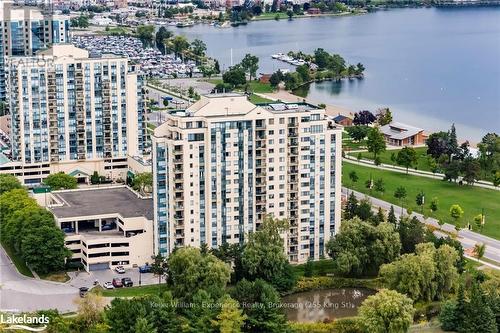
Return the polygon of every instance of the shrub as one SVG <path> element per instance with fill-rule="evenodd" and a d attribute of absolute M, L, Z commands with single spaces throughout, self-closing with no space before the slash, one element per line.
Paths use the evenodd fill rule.
<path fill-rule="evenodd" d="M 444 302 L 441 308 L 441 311 L 439 315 L 439 320 L 441 324 L 441 328 L 445 331 L 452 331 L 457 329 L 457 321 L 458 319 L 456 315 L 456 302 L 454 301 L 449 300 L 449 301 Z"/>

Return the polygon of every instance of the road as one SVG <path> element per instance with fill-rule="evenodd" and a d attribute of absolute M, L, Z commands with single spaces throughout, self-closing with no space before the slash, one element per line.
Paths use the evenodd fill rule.
<path fill-rule="evenodd" d="M 34 279 L 21 275 L 17 270 L 4 250 L 0 245 L 0 311 L 16 312 L 23 311 L 34 311 L 44 309 L 57 309 L 61 312 L 70 312 L 76 309 L 75 299 L 79 298 L 78 289 L 72 286 L 66 284 Z"/>
<path fill-rule="evenodd" d="M 478 243 L 482 243 L 486 244 L 486 249 L 483 257 L 494 261 L 500 263 L 500 241 L 477 233 L 466 229 L 461 229 L 458 233 L 457 239 L 465 249 L 473 248 Z M 399 215 L 402 209 L 401 207 L 379 199 L 365 195 L 366 194 L 342 187 L 342 195 L 353 192 L 358 199 L 368 198 L 375 207 L 379 207 L 387 211 L 393 206 L 397 215 Z M 414 212 L 409 216 L 415 216 L 422 222 L 440 229 L 449 233 L 456 233 L 455 225 L 447 224 L 440 226 L 437 219 L 431 218 L 428 217 L 425 221 L 422 215 Z"/>

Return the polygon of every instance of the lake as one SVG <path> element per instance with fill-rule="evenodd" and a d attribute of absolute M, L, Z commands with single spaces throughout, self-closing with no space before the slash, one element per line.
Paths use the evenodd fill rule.
<path fill-rule="evenodd" d="M 430 130 L 447 129 L 455 122 L 459 137 L 477 141 L 488 132 L 500 132 L 500 7 L 479 8 L 428 8 L 383 10 L 364 15 L 343 17 L 323 17 L 288 20 L 251 22 L 247 25 L 234 28 L 220 29 L 205 25 L 198 25 L 191 28 L 173 28 L 177 33 L 186 35 L 190 40 L 197 38 L 204 40 L 208 47 L 208 55 L 219 59 L 222 69 L 231 65 L 231 48 L 233 64 L 238 63 L 247 52 L 260 57 L 260 72 L 268 73 L 287 67 L 284 63 L 271 59 L 270 55 L 275 53 L 301 50 L 309 53 L 320 47 L 332 52 L 341 54 L 350 63 L 362 62 L 367 69 L 363 80 L 315 83 L 302 92 L 314 102 L 336 105 L 356 111 L 364 109 L 375 110 L 380 107 L 390 107 L 397 120 Z"/>
<path fill-rule="evenodd" d="M 374 290 L 363 288 L 341 288 L 337 289 L 319 290 L 298 293 L 285 296 L 282 299 L 282 306 L 286 314 L 289 321 L 302 322 L 321 322 L 326 319 L 330 321 L 340 318 L 355 316 L 357 315 L 358 308 L 367 297 L 377 292 Z"/>

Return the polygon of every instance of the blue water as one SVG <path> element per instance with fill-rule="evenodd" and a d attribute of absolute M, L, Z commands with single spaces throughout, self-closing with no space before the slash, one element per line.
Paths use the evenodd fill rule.
<path fill-rule="evenodd" d="M 492 8 L 471 8 L 449 9 L 428 8 L 388 10 L 357 16 L 253 22 L 247 25 L 235 28 L 221 29 L 200 25 L 186 29 L 176 29 L 176 33 L 183 33 L 190 39 L 199 38 L 207 42 L 209 55 L 219 59 L 222 67 L 227 68 L 231 63 L 231 47 L 233 51 L 233 63 L 237 63 L 247 52 L 260 57 L 260 72 L 268 73 L 287 66 L 270 58 L 271 54 L 293 50 L 310 52 L 319 47 L 342 55 L 351 63 L 362 62 L 367 69 L 365 79 L 339 83 L 327 82 L 312 84 L 306 95 L 314 101 L 345 107 L 355 111 L 363 109 L 374 110 L 379 107 L 389 106 L 398 120 L 430 130 L 447 129 L 454 121 L 460 137 L 478 141 L 485 133 L 493 131 L 500 132 L 500 7 Z"/>

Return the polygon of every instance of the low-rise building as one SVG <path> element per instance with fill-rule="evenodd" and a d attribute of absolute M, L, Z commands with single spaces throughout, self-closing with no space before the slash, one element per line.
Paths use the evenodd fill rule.
<path fill-rule="evenodd" d="M 353 119 L 343 115 L 339 114 L 337 116 L 333 117 L 334 122 L 345 127 L 352 126 L 353 122 Z"/>
<path fill-rule="evenodd" d="M 380 130 L 384 135 L 387 144 L 394 146 L 407 146 L 420 145 L 425 144 L 427 137 L 423 129 L 408 125 L 398 122 L 392 122 L 389 124 L 385 125 L 380 128 Z"/>
<path fill-rule="evenodd" d="M 153 199 L 142 197 L 124 185 L 104 188 L 94 188 L 48 192 L 35 194 L 38 203 L 44 206 L 53 213 L 56 223 L 66 234 L 65 240 L 66 246 L 73 252 L 72 261 L 81 262 L 87 271 L 106 269 L 118 266 L 133 267 L 150 262 L 154 254 L 153 241 Z"/>

